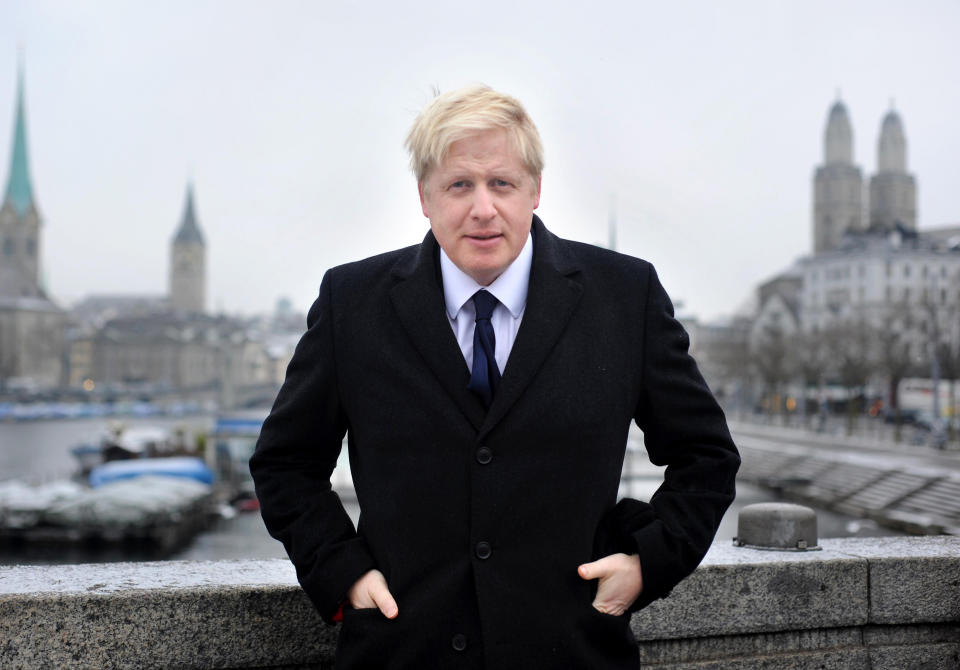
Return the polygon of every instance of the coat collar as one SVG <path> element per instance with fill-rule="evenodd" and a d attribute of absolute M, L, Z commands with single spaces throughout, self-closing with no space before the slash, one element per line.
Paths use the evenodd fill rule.
<path fill-rule="evenodd" d="M 549 232 L 535 215 L 532 224 L 534 247 L 526 309 L 492 406 L 487 411 L 478 398 L 467 389 L 469 373 L 456 339 L 446 319 L 439 265 L 439 247 L 432 233 L 428 232 L 420 246 L 399 259 L 392 271 L 397 282 L 391 291 L 391 300 L 402 324 L 429 369 L 471 423 L 481 439 L 493 429 L 520 397 L 544 362 L 565 328 L 582 294 L 582 285 L 575 278 L 579 271 L 567 248 L 567 243 Z"/>

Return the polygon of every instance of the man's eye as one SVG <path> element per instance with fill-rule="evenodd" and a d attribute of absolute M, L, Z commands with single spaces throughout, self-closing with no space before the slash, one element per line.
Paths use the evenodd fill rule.
<path fill-rule="evenodd" d="M 467 182 L 463 180 L 459 180 L 454 182 L 450 185 L 450 188 L 457 189 L 465 188 L 467 186 Z"/>
<path fill-rule="evenodd" d="M 494 185 L 501 188 L 510 186 L 510 183 L 508 181 L 501 179 L 498 179 L 494 180 Z"/>

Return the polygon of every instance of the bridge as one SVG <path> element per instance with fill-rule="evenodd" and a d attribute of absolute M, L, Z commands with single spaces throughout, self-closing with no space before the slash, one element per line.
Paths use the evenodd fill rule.
<path fill-rule="evenodd" d="M 663 670 L 803 669 L 900 670 L 960 667 L 960 538 L 943 536 L 821 540 L 822 551 L 780 553 L 716 542 L 701 566 L 666 598 L 632 616 L 631 626 L 639 646 L 642 667 Z M 292 567 L 286 560 L 257 561 L 168 562 L 0 568 L 0 666 L 8 670 L 42 668 L 179 668 L 190 670 L 221 668 L 332 668 L 338 630 L 323 623 L 297 585 Z"/>

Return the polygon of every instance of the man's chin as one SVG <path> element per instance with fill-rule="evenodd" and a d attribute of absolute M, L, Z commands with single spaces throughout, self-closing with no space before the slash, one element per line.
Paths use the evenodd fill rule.
<path fill-rule="evenodd" d="M 487 286 L 503 273 L 505 267 L 499 264 L 474 264 L 466 268 L 462 268 L 466 274 L 479 284 L 483 286 Z"/>

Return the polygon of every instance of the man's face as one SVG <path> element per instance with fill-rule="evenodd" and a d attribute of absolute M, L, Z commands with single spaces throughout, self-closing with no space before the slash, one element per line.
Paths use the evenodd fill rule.
<path fill-rule="evenodd" d="M 456 266 L 480 284 L 486 286 L 493 282 L 517 257 L 525 244 L 531 226 L 533 211 L 539 205 L 540 181 L 534 179 L 525 168 L 518 153 L 508 140 L 505 130 L 496 129 L 481 132 L 452 143 L 443 163 L 433 168 L 419 187 L 422 209 L 439 244 Z"/>

